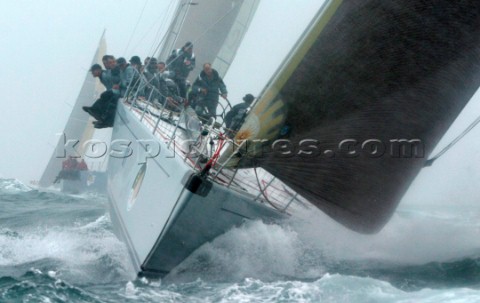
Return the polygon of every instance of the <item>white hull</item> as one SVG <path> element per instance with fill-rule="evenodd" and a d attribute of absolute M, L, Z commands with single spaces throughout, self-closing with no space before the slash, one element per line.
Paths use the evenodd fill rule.
<path fill-rule="evenodd" d="M 180 156 L 167 148 L 166 141 L 154 136 L 145 123 L 140 121 L 133 111 L 129 110 L 127 105 L 120 102 L 118 108 L 112 136 L 112 143 L 116 140 L 132 141 L 133 153 L 130 157 L 117 158 L 111 157 L 108 168 L 108 193 L 112 220 L 118 234 L 126 242 L 136 270 L 148 274 L 165 275 L 197 248 L 233 227 L 240 224 L 246 219 L 262 219 L 271 220 L 283 218 L 285 214 L 254 200 L 256 196 L 239 192 L 220 184 L 204 180 L 196 194 L 185 188 L 190 176 L 195 173 L 191 166 Z M 161 152 L 156 157 L 147 159 L 146 163 L 141 163 L 143 159 L 138 159 L 139 152 L 145 148 L 141 145 L 135 146 L 139 140 L 154 140 L 160 144 Z M 139 194 L 135 197 L 135 188 Z"/>

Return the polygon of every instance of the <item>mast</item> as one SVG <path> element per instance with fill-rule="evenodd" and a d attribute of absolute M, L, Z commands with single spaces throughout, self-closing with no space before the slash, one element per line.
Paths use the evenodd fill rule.
<path fill-rule="evenodd" d="M 77 140 L 81 141 L 74 147 L 83 155 L 82 147 L 84 142 L 92 138 L 94 131 L 91 122 L 90 116 L 82 110 L 82 106 L 89 106 L 100 94 L 104 89 L 99 83 L 88 71 L 84 82 L 71 113 L 69 117 L 63 132 L 65 136 L 61 135 L 55 149 L 43 173 L 39 182 L 39 186 L 46 187 L 51 186 L 55 178 L 62 167 L 62 163 L 65 159 L 61 152 L 58 155 L 57 153 L 64 150 L 65 140 Z M 102 58 L 106 53 L 105 30 L 101 37 L 91 65 L 100 62 Z"/>
<path fill-rule="evenodd" d="M 161 47 L 161 50 L 157 56 L 160 61 L 166 61 L 174 49 L 180 48 L 188 41 L 192 42 L 194 46 L 194 52 L 197 57 L 197 65 L 194 71 L 190 75 L 189 80 L 192 81 L 200 73 L 203 63 L 210 62 L 219 73 L 223 77 L 228 69 L 247 30 L 258 6 L 260 0 L 181 0 L 176 11 L 174 19 L 169 27 L 165 41 Z"/>
<path fill-rule="evenodd" d="M 196 3 L 191 0 L 180 0 L 178 3 L 177 8 L 175 12 L 174 17 L 167 31 L 167 34 L 165 40 L 160 47 L 159 53 L 157 56 L 160 61 L 165 61 L 171 53 L 175 46 L 183 24 L 189 9 L 191 5 L 196 5 Z"/>

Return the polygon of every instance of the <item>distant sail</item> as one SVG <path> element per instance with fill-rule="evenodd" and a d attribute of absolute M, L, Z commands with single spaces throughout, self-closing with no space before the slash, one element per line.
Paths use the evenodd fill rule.
<path fill-rule="evenodd" d="M 240 167 L 260 166 L 269 171 L 330 216 L 351 229 L 366 233 L 377 232 L 386 224 L 409 186 L 422 167 L 428 156 L 480 85 L 480 2 L 443 0 L 433 1 L 353 0 L 345 2 L 334 0 L 327 3 L 264 91 L 235 139 L 269 139 L 261 157 L 258 149 L 249 148 L 250 157 L 243 157 Z M 281 142 L 272 148 L 272 139 L 289 139 Z"/>
<path fill-rule="evenodd" d="M 80 148 L 84 142 L 92 138 L 94 130 L 92 126 L 90 116 L 82 110 L 82 106 L 90 106 L 104 89 L 88 70 L 83 86 L 81 89 L 63 132 L 66 136 L 67 140 L 72 139 L 81 141 L 78 145 Z M 46 187 L 51 186 L 62 167 L 62 162 L 66 159 L 62 157 L 57 157 L 57 151 L 63 149 L 65 143 L 63 136 L 61 136 L 49 162 L 39 182 L 40 187 Z M 103 32 L 99 45 L 92 61 L 92 65 L 101 62 L 102 57 L 106 54 L 106 44 L 104 36 Z"/>
<path fill-rule="evenodd" d="M 167 33 L 167 36 L 158 56 L 159 60 L 165 61 L 174 49 L 180 48 L 188 41 L 193 42 L 194 46 L 194 52 L 197 56 L 197 64 L 196 68 L 190 75 L 190 80 L 192 80 L 200 73 L 203 63 L 210 62 L 223 78 L 230 65 L 258 6 L 260 0 L 182 0 L 179 4 L 173 21 Z"/>

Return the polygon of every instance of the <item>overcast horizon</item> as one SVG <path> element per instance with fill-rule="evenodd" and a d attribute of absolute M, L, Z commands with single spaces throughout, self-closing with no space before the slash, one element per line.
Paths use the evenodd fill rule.
<path fill-rule="evenodd" d="M 38 180 L 53 151 L 57 138 L 56 134 L 62 131 L 89 67 L 102 32 L 106 29 L 107 52 L 118 57 L 123 56 L 128 59 L 133 55 L 139 55 L 142 59 L 152 53 L 167 25 L 167 12 L 174 1 L 144 1 L 110 0 L 99 2 L 91 0 L 82 2 L 57 0 L 32 2 L 21 0 L 17 1 L 1 1 L 0 7 L 6 16 L 0 20 L 3 43 L 1 50 L 2 70 L 1 90 L 4 113 L 0 123 L 4 140 L 0 145 L 3 155 L 0 160 L 0 178 L 17 178 L 27 184 L 31 180 Z M 444 195 L 460 195 L 467 190 L 468 204 L 473 203 L 477 193 L 475 185 L 480 177 L 477 164 L 480 146 L 476 139 L 480 134 L 479 125 L 453 148 L 435 163 L 433 167 L 424 169 L 408 196 L 409 200 L 440 198 L 448 200 Z M 480 115 L 480 93 L 475 95 L 435 151 L 434 155 L 460 133 Z M 237 99 L 241 91 L 232 86 L 232 93 Z M 268 1 L 263 3 L 263 9 L 275 7 Z M 276 7 L 287 2 L 275 2 Z"/>

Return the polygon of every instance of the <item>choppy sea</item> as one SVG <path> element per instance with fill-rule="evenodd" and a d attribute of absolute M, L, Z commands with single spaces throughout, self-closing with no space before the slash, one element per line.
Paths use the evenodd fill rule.
<path fill-rule="evenodd" d="M 260 222 L 249 222 L 202 246 L 163 280 L 138 279 L 133 275 L 126 247 L 113 234 L 105 197 L 94 195 L 73 196 L 33 189 L 14 179 L 0 179 L 0 302 L 278 302 L 480 302 L 480 214 L 467 209 L 453 208 L 447 212 L 419 209 L 400 209 L 380 234 L 372 236 L 359 235 L 343 229 L 319 213 L 302 215 L 302 219 L 293 219 L 283 225 L 267 225 Z"/>

